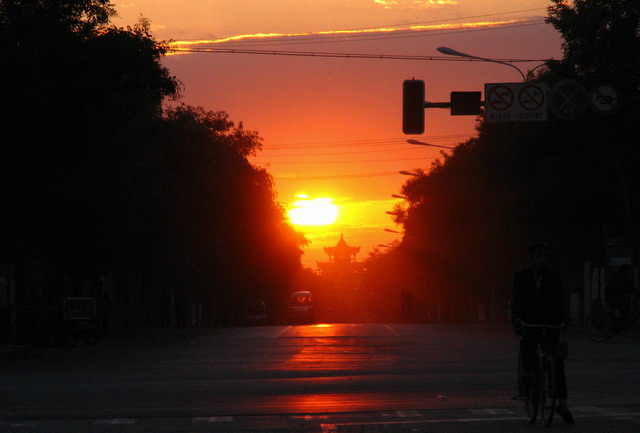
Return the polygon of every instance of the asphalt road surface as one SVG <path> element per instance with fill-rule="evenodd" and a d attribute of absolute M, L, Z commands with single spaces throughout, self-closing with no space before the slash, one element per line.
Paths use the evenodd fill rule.
<path fill-rule="evenodd" d="M 521 402 L 513 401 L 516 379 L 517 339 L 509 328 L 481 325 L 355 324 L 318 325 L 308 326 L 233 328 L 206 330 L 145 330 L 109 337 L 96 345 L 59 348 L 38 348 L 18 356 L 0 359 L 0 432 L 267 432 L 518 432 L 536 429 L 525 420 Z M 582 432 L 640 432 L 640 342 L 631 336 L 617 337 L 606 343 L 592 343 L 576 329 L 570 333 L 570 356 L 567 367 L 570 401 L 577 425 L 566 427 L 558 417 L 551 429 L 571 429 Z"/>

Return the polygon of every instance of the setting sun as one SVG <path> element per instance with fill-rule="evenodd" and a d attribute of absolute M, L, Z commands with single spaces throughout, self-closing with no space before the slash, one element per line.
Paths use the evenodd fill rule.
<path fill-rule="evenodd" d="M 296 225 L 326 225 L 334 223 L 338 214 L 338 207 L 332 203 L 334 199 L 328 198 L 321 198 L 311 199 L 305 195 L 297 195 L 301 200 L 294 202 L 292 208 L 288 210 L 288 215 L 291 222 Z"/>

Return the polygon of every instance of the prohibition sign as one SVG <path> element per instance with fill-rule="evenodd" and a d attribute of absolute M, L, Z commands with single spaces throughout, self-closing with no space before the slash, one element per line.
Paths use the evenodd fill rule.
<path fill-rule="evenodd" d="M 526 110 L 533 111 L 540 109 L 544 105 L 545 101 L 545 97 L 543 89 L 537 84 L 528 84 L 523 87 L 519 92 L 518 99 L 520 106 Z"/>
<path fill-rule="evenodd" d="M 487 96 L 488 103 L 492 109 L 499 111 L 504 111 L 510 108 L 513 104 L 514 100 L 514 96 L 513 91 L 508 87 L 503 85 L 499 85 L 492 88 Z"/>
<path fill-rule="evenodd" d="M 579 81 L 569 79 L 559 81 L 551 89 L 549 97 L 549 107 L 554 114 L 559 118 L 565 120 L 572 120 L 577 118 L 583 114 L 587 107 L 588 103 L 588 95 L 584 86 Z"/>
<path fill-rule="evenodd" d="M 616 90 L 611 86 L 605 83 L 600 83 L 592 88 L 589 96 L 592 108 L 597 112 L 601 114 L 610 114 L 616 111 L 620 103 L 620 99 Z"/>

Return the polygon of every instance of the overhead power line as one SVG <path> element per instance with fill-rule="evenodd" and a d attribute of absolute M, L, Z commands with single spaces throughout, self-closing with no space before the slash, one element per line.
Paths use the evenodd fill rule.
<path fill-rule="evenodd" d="M 364 145 L 368 145 L 380 143 L 406 143 L 406 137 L 396 137 L 392 138 L 367 139 L 349 140 L 317 141 L 295 143 L 272 143 L 268 144 L 269 149 L 282 146 L 300 147 L 309 146 L 317 146 L 328 147 L 333 146 Z M 446 140 L 452 140 L 468 138 L 470 134 L 450 134 L 448 135 L 443 135 L 423 136 L 422 138 L 427 141 Z"/>
<path fill-rule="evenodd" d="M 216 43 L 231 43 L 235 45 L 278 44 L 282 41 L 286 43 L 305 43 L 309 37 L 313 37 L 313 42 L 323 39 L 334 39 L 337 37 L 343 38 L 346 36 L 353 38 L 365 36 L 370 37 L 370 34 L 351 34 L 348 32 L 372 32 L 381 29 L 389 29 L 395 27 L 411 27 L 427 25 L 480 18 L 509 15 L 520 13 L 546 10 L 546 8 L 536 8 L 513 11 L 509 11 L 487 14 L 458 17 L 426 21 L 378 25 L 365 27 L 300 33 L 302 34 L 269 36 L 267 40 L 255 40 L 248 43 L 238 42 L 244 39 L 256 38 L 261 36 L 252 34 L 236 36 L 231 38 L 236 39 L 231 41 L 218 40 Z M 415 29 L 410 32 L 417 32 Z M 188 41 L 198 41 L 196 40 L 185 40 Z"/>
<path fill-rule="evenodd" d="M 324 180 L 347 179 L 361 178 L 378 177 L 387 176 L 398 175 L 398 171 L 393 171 L 389 172 L 368 173 L 358 174 L 347 174 L 339 175 L 317 176 L 299 176 L 290 177 L 286 176 L 280 177 L 273 178 L 277 180 L 292 181 L 301 181 Z"/>
<path fill-rule="evenodd" d="M 293 45 L 357 42 L 426 37 L 448 34 L 464 33 L 510 29 L 545 24 L 544 20 L 540 19 L 538 20 L 529 20 L 516 23 L 495 23 L 476 28 L 468 28 L 460 27 L 445 29 L 427 29 L 385 30 L 381 29 L 377 32 L 373 30 L 362 33 L 350 34 L 340 33 L 325 35 L 312 34 L 296 36 L 288 36 L 269 38 L 257 39 L 245 41 L 236 41 L 214 42 L 207 44 L 202 44 L 202 46 L 245 47 L 269 45 L 270 46 Z"/>
<path fill-rule="evenodd" d="M 266 158 L 277 157 L 307 156 L 311 157 L 322 156 L 350 155 L 355 154 L 375 153 L 386 152 L 413 151 L 421 149 L 423 150 L 427 147 L 411 146 L 409 147 L 405 147 L 399 148 L 397 147 L 389 149 L 376 149 L 355 151 L 339 152 L 306 153 L 272 154 L 261 154 L 255 157 L 262 156 Z"/>
<path fill-rule="evenodd" d="M 326 161 L 258 161 L 254 161 L 253 164 L 275 164 L 279 165 L 284 164 L 330 164 L 351 163 L 355 163 L 359 164 L 364 163 L 396 162 L 405 161 L 428 160 L 432 160 L 437 159 L 434 157 L 416 157 L 412 158 L 388 159 L 364 160 L 358 160 Z M 296 155 L 299 156 L 307 156 L 305 155 Z"/>

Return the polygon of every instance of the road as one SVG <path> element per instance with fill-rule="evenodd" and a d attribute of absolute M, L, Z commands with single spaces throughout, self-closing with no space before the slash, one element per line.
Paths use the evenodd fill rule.
<path fill-rule="evenodd" d="M 464 423 L 464 432 L 529 431 L 532 427 L 524 420 L 521 403 L 510 399 L 515 394 L 517 339 L 507 327 L 482 325 L 360 324 L 234 328 L 206 330 L 146 330 L 110 337 L 93 346 L 36 349 L 21 356 L 0 360 L 0 432 L 180 432 L 239 431 L 346 432 L 458 432 Z M 571 335 L 567 371 L 571 404 L 581 432 L 640 432 L 640 343 L 631 337 L 618 337 L 606 343 L 593 343 L 576 330 Z M 558 418 L 554 428 L 565 428 Z"/>

